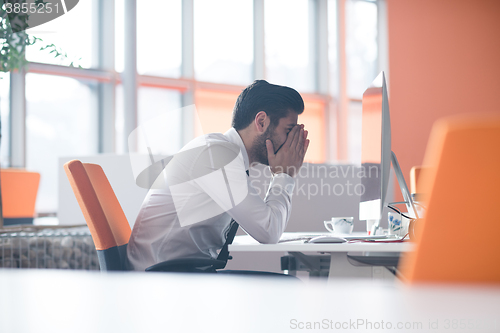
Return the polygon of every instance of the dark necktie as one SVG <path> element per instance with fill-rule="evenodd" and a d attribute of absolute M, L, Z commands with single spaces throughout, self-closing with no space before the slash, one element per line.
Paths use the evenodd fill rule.
<path fill-rule="evenodd" d="M 227 235 L 225 243 L 222 248 L 216 260 L 220 260 L 226 262 L 229 258 L 229 252 L 228 247 L 233 241 L 238 229 L 239 225 L 233 218 L 230 223 L 230 226 L 229 231 Z M 246 170 L 247 176 L 249 176 L 249 172 L 250 171 Z"/>

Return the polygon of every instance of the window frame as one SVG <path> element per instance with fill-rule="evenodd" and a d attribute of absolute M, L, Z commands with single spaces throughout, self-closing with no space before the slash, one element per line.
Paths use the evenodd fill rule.
<path fill-rule="evenodd" d="M 182 0 L 182 58 L 180 78 L 172 78 L 137 74 L 137 0 L 125 0 L 124 16 L 127 23 L 124 29 L 127 36 L 124 47 L 125 54 L 124 71 L 118 74 L 115 69 L 115 0 L 94 0 L 96 33 L 93 43 L 96 68 L 85 69 L 31 62 L 26 70 L 11 73 L 10 90 L 10 105 L 9 156 L 8 161 L 2 161 L 4 166 L 19 167 L 26 167 L 26 120 L 25 77 L 26 73 L 35 73 L 69 77 L 94 81 L 98 83 L 98 103 L 99 153 L 116 153 L 115 122 L 116 86 L 122 83 L 124 91 L 123 99 L 125 123 L 121 139 L 128 146 L 128 134 L 137 127 L 137 95 L 139 86 L 178 90 L 182 95 L 182 106 L 186 106 L 194 103 L 194 95 L 197 89 L 204 89 L 220 91 L 240 91 L 245 87 L 236 85 L 197 81 L 194 74 L 194 0 Z M 308 0 L 311 10 L 309 33 L 314 37 L 313 42 L 315 81 L 315 92 L 301 94 L 305 100 L 324 102 L 325 163 L 349 162 L 347 124 L 349 116 L 349 98 L 346 91 L 345 24 L 345 6 L 346 0 Z M 264 0 L 253 0 L 253 27 L 254 33 L 253 44 L 253 79 L 266 79 L 265 53 Z M 336 67 L 341 70 L 333 78 L 330 72 L 328 36 L 328 8 L 331 4 L 336 6 L 337 41 L 334 47 L 337 51 L 337 60 Z M 387 46 L 386 5 L 384 0 L 378 0 L 379 56 L 378 67 L 387 69 Z M 190 141 L 194 136 L 193 120 L 187 115 L 183 117 L 183 143 Z M 335 92 L 330 91 L 329 84 L 336 79 L 339 89 Z M 135 152 L 134 146 L 130 151 Z"/>

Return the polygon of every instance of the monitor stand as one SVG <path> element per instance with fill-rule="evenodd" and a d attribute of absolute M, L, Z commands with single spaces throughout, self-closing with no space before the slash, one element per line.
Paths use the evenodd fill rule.
<path fill-rule="evenodd" d="M 409 216 L 412 218 L 418 219 L 419 217 L 412 198 L 407 186 L 396 156 L 395 153 L 391 151 L 391 157 L 392 163 L 398 182 L 401 192 L 403 196 L 404 202 L 401 202 L 406 204 Z"/>

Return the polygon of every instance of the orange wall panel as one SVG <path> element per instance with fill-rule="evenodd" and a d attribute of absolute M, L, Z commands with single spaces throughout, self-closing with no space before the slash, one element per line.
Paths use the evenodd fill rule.
<path fill-rule="evenodd" d="M 304 129 L 308 130 L 308 137 L 310 140 L 310 144 L 304 160 L 311 163 L 325 163 L 325 150 L 326 152 L 325 143 L 325 105 L 322 101 L 310 100 L 304 99 L 305 108 L 304 111 L 298 118 L 298 124 L 304 124 Z"/>
<path fill-rule="evenodd" d="M 381 155 L 382 143 L 381 138 L 382 134 L 381 126 L 382 128 L 382 94 L 380 93 L 371 94 L 365 92 L 362 103 L 363 110 L 362 117 L 362 142 L 361 163 L 381 163 Z"/>
<path fill-rule="evenodd" d="M 461 113 L 492 112 L 500 113 L 500 101 L 498 97 L 500 90 L 500 0 L 387 0 L 389 43 L 390 104 L 392 128 L 392 148 L 399 160 L 404 176 L 408 177 L 412 166 L 421 164 L 431 128 L 435 120 L 444 116 Z"/>
<path fill-rule="evenodd" d="M 195 102 L 196 108 L 202 129 L 196 126 L 195 131 L 195 136 L 210 133 L 224 133 L 231 128 L 232 112 L 239 93 L 227 92 L 220 92 L 208 90 L 196 90 L 195 97 Z"/>

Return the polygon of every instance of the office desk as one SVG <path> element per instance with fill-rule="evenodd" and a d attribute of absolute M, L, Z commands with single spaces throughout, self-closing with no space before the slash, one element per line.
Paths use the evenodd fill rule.
<path fill-rule="evenodd" d="M 316 283 L 307 284 L 282 279 L 276 280 L 260 277 L 225 276 L 214 274 L 141 273 L 127 272 L 102 274 L 98 272 L 42 270 L 12 270 L 2 269 L 0 275 L 0 332 L 100 333 L 121 332 L 252 332 L 337 331 L 383 331 L 390 326 L 394 332 L 443 332 L 499 332 L 498 311 L 500 307 L 500 287 L 434 286 L 409 287 L 398 284 L 392 285 L 362 280 L 343 280 L 333 286 Z M 306 329 L 306 325 L 315 326 L 320 329 Z"/>
<path fill-rule="evenodd" d="M 313 266 L 322 265 L 321 260 L 316 257 L 308 257 L 307 253 L 319 253 L 328 254 L 330 258 L 328 274 L 330 278 L 368 277 L 375 278 L 392 278 L 392 273 L 387 274 L 384 268 L 356 263 L 348 259 L 348 253 L 362 254 L 379 253 L 404 253 L 412 250 L 413 244 L 408 242 L 402 243 L 364 243 L 366 242 L 352 243 L 318 244 L 307 244 L 302 241 L 287 242 L 275 244 L 260 244 L 248 235 L 236 236 L 233 242 L 229 247 L 229 252 L 278 252 L 289 253 L 305 263 L 309 270 L 315 270 Z M 299 237 L 304 234 L 311 235 L 316 233 L 284 233 L 283 238 L 292 238 Z"/>

